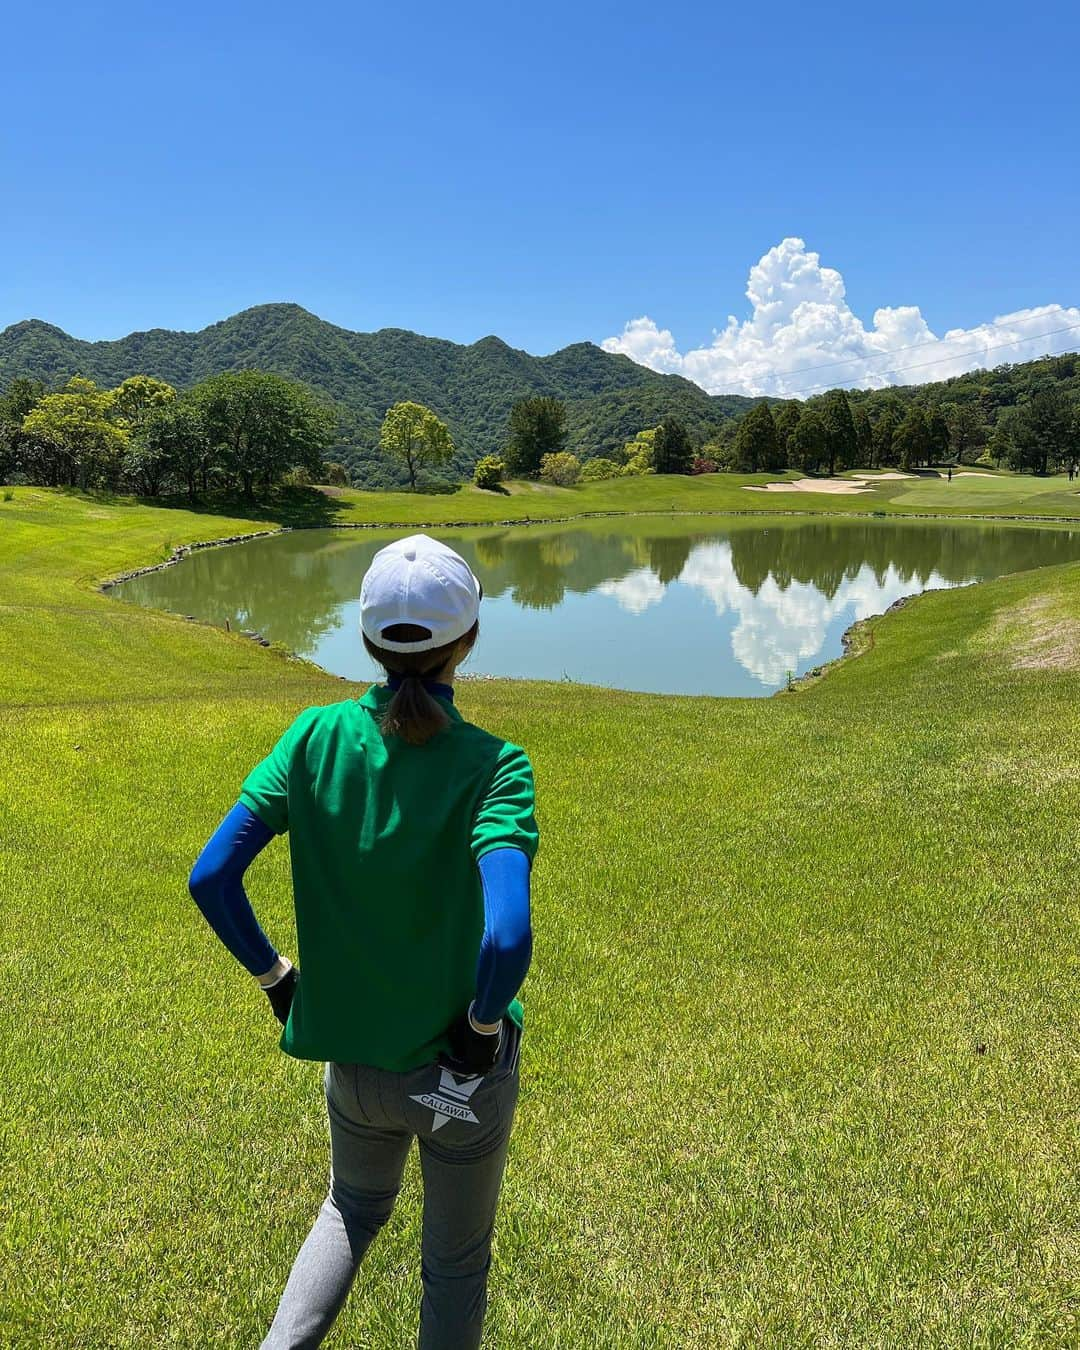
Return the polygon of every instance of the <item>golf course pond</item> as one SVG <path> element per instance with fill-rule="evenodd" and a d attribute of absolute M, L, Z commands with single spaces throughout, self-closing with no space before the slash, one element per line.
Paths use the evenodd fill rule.
<path fill-rule="evenodd" d="M 480 641 L 462 673 L 570 681 L 643 691 L 704 695 L 764 696 L 842 652 L 842 634 L 855 621 L 883 612 L 899 599 L 931 588 L 953 587 L 1080 557 L 1080 530 L 978 522 L 669 515 L 613 518 L 551 525 L 430 530 L 465 556 L 484 586 Z M 358 594 L 363 573 L 379 547 L 416 529 L 303 529 L 191 553 L 173 565 L 120 582 L 111 593 L 123 600 L 257 633 L 342 676 L 365 681 L 378 673 L 360 643 Z"/>

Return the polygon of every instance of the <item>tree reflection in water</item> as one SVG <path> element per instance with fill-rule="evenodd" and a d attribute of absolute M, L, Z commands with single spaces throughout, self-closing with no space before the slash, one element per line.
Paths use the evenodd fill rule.
<path fill-rule="evenodd" d="M 828 519 L 723 519 L 703 517 L 646 517 L 555 526 L 436 532 L 465 556 L 484 584 L 483 638 L 472 664 L 482 673 L 560 677 L 663 691 L 762 694 L 779 687 L 787 677 L 836 654 L 844 627 L 928 586 L 954 585 L 1080 557 L 1080 533 L 1070 530 L 1014 528 L 1000 525 Z M 122 584 L 120 598 L 258 632 L 355 679 L 372 672 L 356 635 L 360 581 L 374 552 L 403 531 L 311 530 L 195 553 L 173 567 Z"/>

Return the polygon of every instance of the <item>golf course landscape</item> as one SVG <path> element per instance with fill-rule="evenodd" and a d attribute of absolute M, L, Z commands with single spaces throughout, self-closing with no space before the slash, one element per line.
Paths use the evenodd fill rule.
<path fill-rule="evenodd" d="M 765 699 L 688 698 L 509 680 L 464 682 L 457 700 L 465 716 L 528 748 L 535 767 L 542 841 L 532 887 L 536 954 L 526 983 L 522 1091 L 496 1234 L 487 1337 L 493 1347 L 1066 1346 L 1080 1343 L 1076 832 L 1080 792 L 1080 563 L 924 595 L 858 629 L 853 655 L 792 692 Z M 859 495 L 746 491 L 771 476 L 715 475 L 434 494 L 299 491 L 196 511 L 99 494 L 21 486 L 0 490 L 0 857 L 5 999 L 0 1345 L 76 1347 L 254 1346 L 267 1328 L 289 1266 L 325 1191 L 328 1164 L 320 1066 L 284 1057 L 266 1001 L 207 928 L 187 893 L 188 869 L 248 772 L 302 707 L 353 697 L 364 689 L 233 632 L 121 603 L 98 590 L 103 581 L 165 560 L 180 546 L 288 525 L 477 523 L 623 512 L 759 510 L 1078 520 L 1080 498 L 1063 479 L 1004 475 L 888 480 Z M 370 1252 L 328 1345 L 402 1346 L 419 1297 L 419 1172 L 413 1155 L 398 1208 Z M 284 953 L 294 953 L 287 842 L 279 839 L 251 868 L 249 893 L 265 929 Z"/>

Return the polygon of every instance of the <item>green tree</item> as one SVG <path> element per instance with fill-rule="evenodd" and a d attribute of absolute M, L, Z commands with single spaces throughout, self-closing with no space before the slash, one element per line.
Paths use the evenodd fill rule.
<path fill-rule="evenodd" d="M 174 387 L 163 381 L 150 376 L 139 374 L 126 379 L 112 391 L 114 398 L 114 415 L 123 420 L 131 431 L 135 432 L 153 412 L 176 399 L 177 393 Z"/>
<path fill-rule="evenodd" d="M 685 425 L 677 417 L 669 416 L 662 419 L 656 428 L 654 442 L 653 459 L 654 467 L 657 473 L 672 474 L 685 474 L 689 473 L 694 451 Z"/>
<path fill-rule="evenodd" d="M 733 418 L 720 425 L 702 450 L 702 455 L 712 461 L 716 466 L 718 471 L 730 472 L 736 469 L 735 443 L 740 422 Z"/>
<path fill-rule="evenodd" d="M 246 498 L 253 499 L 256 481 L 266 489 L 279 482 L 290 468 L 303 467 L 317 475 L 324 451 L 331 442 L 336 420 L 333 412 L 317 401 L 307 387 L 270 373 L 248 370 L 217 375 L 197 386 L 192 395 L 202 414 L 211 444 L 227 472 L 235 476 Z"/>
<path fill-rule="evenodd" d="M 21 424 L 26 415 L 38 404 L 46 392 L 45 385 L 39 380 L 20 376 L 12 380 L 6 393 L 0 397 L 0 418 L 9 422 L 17 422 Z"/>
<path fill-rule="evenodd" d="M 1010 425 L 1012 446 L 1008 456 L 1011 467 L 1042 475 L 1047 473 L 1051 465 L 1069 461 L 1074 452 L 1073 443 L 1074 409 L 1066 393 L 1059 388 L 1049 387 L 1034 394 L 1029 402 L 1017 408 Z"/>
<path fill-rule="evenodd" d="M 702 447 L 702 457 L 714 465 L 717 472 L 731 472 L 735 470 L 735 463 L 734 438 L 723 441 L 713 441 Z"/>
<path fill-rule="evenodd" d="M 1016 411 L 1016 408 L 1003 408 L 999 413 L 988 441 L 987 450 L 996 466 L 1002 467 L 1012 462 L 1015 450 L 1012 432 L 1012 426 Z"/>
<path fill-rule="evenodd" d="M 950 439 L 948 423 L 943 410 L 938 406 L 933 406 L 927 416 L 927 432 L 928 460 L 938 464 L 946 459 L 949 453 Z"/>
<path fill-rule="evenodd" d="M 45 393 L 45 387 L 42 382 L 24 377 L 16 377 L 11 383 L 6 393 L 0 397 L 0 481 L 3 481 L 21 466 L 23 447 L 29 439 L 23 431 L 23 424 L 27 415 L 38 403 Z"/>
<path fill-rule="evenodd" d="M 156 495 L 167 482 L 183 487 L 191 501 L 195 501 L 200 484 L 205 486 L 215 465 L 215 450 L 201 405 L 193 397 L 160 403 L 145 420 L 133 444 L 130 471 L 143 495 Z"/>
<path fill-rule="evenodd" d="M 151 497 L 158 496 L 170 477 L 163 453 L 158 446 L 148 442 L 140 436 L 131 442 L 125 459 L 125 474 L 130 486 L 138 496 Z"/>
<path fill-rule="evenodd" d="M 125 460 L 125 474 L 139 495 L 157 496 L 167 480 L 169 472 L 165 457 L 159 447 L 143 438 L 142 433 L 157 413 L 175 403 L 177 393 L 174 387 L 153 377 L 139 374 L 128 378 L 111 391 L 114 397 L 113 412 L 118 422 L 130 431 L 132 438 Z"/>
<path fill-rule="evenodd" d="M 790 461 L 793 466 L 809 473 L 818 473 L 827 460 L 827 437 L 825 424 L 821 415 L 814 408 L 805 408 L 803 411 L 792 435 Z"/>
<path fill-rule="evenodd" d="M 597 456 L 585 462 L 581 470 L 580 481 L 585 482 L 600 481 L 610 479 L 620 475 L 620 466 L 612 460 L 605 457 Z"/>
<path fill-rule="evenodd" d="M 559 453 L 564 447 L 567 435 L 566 422 L 566 405 L 562 400 L 552 397 L 537 396 L 519 400 L 513 404 L 510 412 L 508 438 L 504 456 L 508 472 L 515 477 L 535 477 L 539 472 L 543 455 Z"/>
<path fill-rule="evenodd" d="M 622 476 L 638 476 L 650 474 L 655 472 L 654 460 L 655 428 L 640 431 L 635 438 L 624 445 L 622 453 L 625 461 L 619 470 Z"/>
<path fill-rule="evenodd" d="M 894 443 L 901 469 L 907 471 L 916 465 L 925 462 L 928 458 L 930 451 L 929 435 L 925 410 L 916 404 L 911 406 L 895 434 Z"/>
<path fill-rule="evenodd" d="M 559 452 L 544 455 L 541 461 L 540 477 L 543 482 L 558 486 L 570 486 L 578 481 L 581 466 L 576 456 L 567 452 Z"/>
<path fill-rule="evenodd" d="M 875 467 L 873 430 L 870 421 L 867 409 L 864 403 L 858 403 L 852 411 L 852 417 L 856 438 L 856 458 L 858 466 L 867 467 Z"/>
<path fill-rule="evenodd" d="M 346 487 L 350 485 L 348 472 L 341 463 L 334 461 L 329 461 L 324 464 L 322 477 L 324 482 L 330 486 Z"/>
<path fill-rule="evenodd" d="M 840 470 L 854 467 L 858 456 L 858 439 L 847 394 L 841 388 L 828 392 L 824 397 L 821 413 L 825 428 L 828 471 L 830 476 Z"/>
<path fill-rule="evenodd" d="M 873 459 L 876 466 L 890 466 L 896 464 L 898 456 L 894 443 L 899 422 L 892 408 L 886 407 L 873 427 Z"/>
<path fill-rule="evenodd" d="M 802 414 L 802 404 L 797 401 L 790 401 L 784 403 L 774 414 L 774 420 L 778 441 L 786 464 L 792 462 L 792 437 Z"/>
<path fill-rule="evenodd" d="M 943 409 L 949 432 L 951 451 L 958 463 L 972 462 L 977 456 L 971 452 L 979 450 L 986 443 L 988 430 L 982 410 L 978 403 L 970 402 L 959 404 L 954 402 L 945 405 Z"/>
<path fill-rule="evenodd" d="M 1080 460 L 1080 399 L 1074 405 L 1068 453 L 1066 462 L 1075 468 Z"/>
<path fill-rule="evenodd" d="M 488 455 L 479 459 L 475 467 L 473 480 L 476 486 L 482 489 L 493 490 L 499 487 L 505 473 L 505 463 L 501 457 L 494 455 Z"/>
<path fill-rule="evenodd" d="M 736 431 L 735 444 L 735 467 L 742 472 L 777 471 L 785 467 L 776 428 L 769 404 L 763 400 L 753 406 L 742 419 Z"/>
<path fill-rule="evenodd" d="M 448 427 L 432 410 L 418 403 L 406 401 L 395 404 L 387 411 L 380 430 L 379 443 L 383 452 L 403 463 L 408 471 L 411 488 L 415 489 L 417 472 L 422 467 L 437 467 L 449 462 L 454 452 L 454 445 Z"/>
<path fill-rule="evenodd" d="M 51 450 L 57 485 L 76 485 L 80 488 L 114 486 L 119 479 L 129 438 L 128 429 L 113 420 L 114 396 L 112 391 L 102 390 L 91 380 L 77 377 L 70 379 L 62 392 L 45 395 L 24 417 L 22 429 L 25 435 L 39 440 Z"/>

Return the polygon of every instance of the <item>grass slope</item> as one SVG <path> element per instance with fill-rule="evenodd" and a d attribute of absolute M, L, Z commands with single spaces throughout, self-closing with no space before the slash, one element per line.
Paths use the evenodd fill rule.
<path fill-rule="evenodd" d="M 528 746 L 536 766 L 544 844 L 535 876 L 536 956 L 527 984 L 523 1088 L 496 1241 L 489 1338 L 498 1347 L 1073 1345 L 1077 1339 L 1077 976 L 1074 821 L 1080 744 L 1075 668 L 1080 658 L 1080 566 L 1067 566 L 922 598 L 870 626 L 868 651 L 801 693 L 766 701 L 683 699 L 534 684 L 471 682 L 459 694 L 464 714 Z M 350 696 L 356 689 L 239 637 L 119 605 L 94 592 L 93 580 L 159 558 L 180 540 L 234 534 L 244 522 L 22 489 L 0 507 L 0 884 L 7 1015 L 2 1043 L 0 1344 L 62 1347 L 233 1346 L 257 1344 L 326 1186 L 327 1152 L 319 1067 L 282 1057 L 263 999 L 205 928 L 185 892 L 186 870 L 244 775 L 301 706 Z M 419 1176 L 413 1159 L 398 1208 L 368 1257 L 332 1344 L 389 1347 L 409 1342 L 418 1300 Z M 287 850 L 282 841 L 254 864 L 250 888 L 269 933 L 292 950 Z"/>

